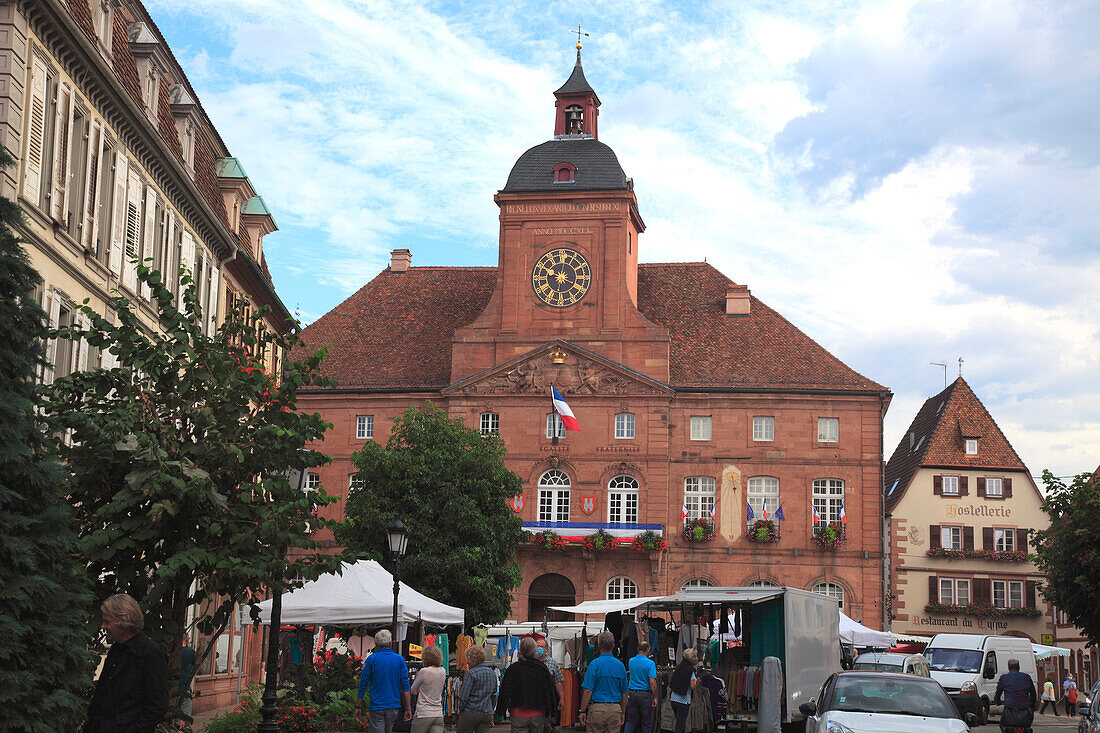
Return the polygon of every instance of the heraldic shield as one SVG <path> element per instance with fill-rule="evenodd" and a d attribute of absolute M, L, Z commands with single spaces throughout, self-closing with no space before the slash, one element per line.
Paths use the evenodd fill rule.
<path fill-rule="evenodd" d="M 595 511 L 596 505 L 596 498 L 593 496 L 584 496 L 581 501 L 581 509 L 586 515 L 590 515 Z"/>
<path fill-rule="evenodd" d="M 522 511 L 525 505 L 525 494 L 519 494 L 512 498 L 509 503 L 514 512 L 519 513 Z"/>

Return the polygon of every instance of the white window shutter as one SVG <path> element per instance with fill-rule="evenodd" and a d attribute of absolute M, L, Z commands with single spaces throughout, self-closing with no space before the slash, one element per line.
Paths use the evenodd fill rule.
<path fill-rule="evenodd" d="M 45 63 L 36 55 L 32 57 L 32 66 L 30 86 L 31 94 L 23 185 L 23 196 L 36 205 L 40 204 L 46 121 L 47 72 Z"/>
<path fill-rule="evenodd" d="M 89 349 L 89 344 L 86 338 L 81 338 L 77 352 L 75 369 L 73 370 L 82 372 L 87 371 L 88 367 Z M 78 317 L 78 323 L 81 329 L 87 331 L 91 325 L 90 321 L 85 314 L 81 313 Z"/>
<path fill-rule="evenodd" d="M 154 254 L 155 213 L 156 209 L 157 195 L 152 186 L 146 186 L 145 193 L 144 228 L 143 234 L 141 257 L 143 264 L 151 264 L 143 262 L 148 258 L 152 258 Z M 141 283 L 141 296 L 147 300 L 151 299 L 151 290 L 147 283 Z"/>
<path fill-rule="evenodd" d="M 108 260 L 109 268 L 116 276 L 121 276 L 122 268 L 125 237 L 126 201 L 128 172 L 128 160 L 120 149 L 115 156 L 115 176 L 114 183 L 111 231 Z"/>
<path fill-rule="evenodd" d="M 56 350 L 56 338 L 51 338 L 47 341 L 46 356 L 46 364 L 42 380 L 44 384 L 50 384 L 54 381 Z M 48 308 L 51 329 L 56 329 L 59 324 L 61 304 L 61 299 L 59 294 L 53 289 L 47 290 Z"/>
<path fill-rule="evenodd" d="M 190 232 L 183 230 L 182 235 L 181 258 L 181 266 L 186 268 L 191 274 L 194 279 L 195 276 L 195 262 L 196 252 L 194 240 Z M 184 288 L 181 282 L 178 295 L 179 308 L 182 310 L 184 306 Z"/>
<path fill-rule="evenodd" d="M 177 225 L 175 212 L 168 210 L 166 214 L 164 264 L 164 271 L 165 284 L 174 294 L 178 292 L 178 282 L 179 248 L 176 241 L 176 231 Z"/>
<path fill-rule="evenodd" d="M 90 128 L 86 170 L 85 190 L 86 198 L 83 215 L 82 241 L 87 251 L 99 255 L 98 232 L 102 179 L 102 163 L 104 140 L 102 123 L 98 120 L 93 120 Z"/>
<path fill-rule="evenodd" d="M 136 292 L 137 281 L 136 264 L 136 259 L 139 255 L 140 249 L 141 220 L 140 211 L 143 186 L 136 170 L 131 166 L 129 171 L 125 202 L 124 225 L 123 271 L 122 282 L 132 292 Z"/>
<path fill-rule="evenodd" d="M 51 216 L 64 227 L 67 226 L 67 209 L 70 169 L 69 165 L 72 141 L 73 115 L 73 95 L 71 87 L 67 84 L 60 84 L 58 88 L 55 116 L 54 151 L 54 172 L 51 199 Z"/>
<path fill-rule="evenodd" d="M 216 331 L 218 323 L 218 307 L 221 279 L 220 272 L 217 268 L 217 260 L 212 257 L 209 277 L 208 296 L 208 302 L 206 306 L 207 322 L 207 334 L 213 336 Z"/>

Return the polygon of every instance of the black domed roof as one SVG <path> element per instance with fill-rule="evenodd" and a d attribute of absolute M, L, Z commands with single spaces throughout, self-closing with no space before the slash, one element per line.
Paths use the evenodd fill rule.
<path fill-rule="evenodd" d="M 502 192 L 535 192 L 585 190 L 625 190 L 629 188 L 628 180 L 613 150 L 607 145 L 591 137 L 569 135 L 545 142 L 530 149 L 520 156 L 511 171 Z M 573 181 L 568 183 L 554 183 L 554 166 L 562 162 L 570 163 L 576 168 Z"/>

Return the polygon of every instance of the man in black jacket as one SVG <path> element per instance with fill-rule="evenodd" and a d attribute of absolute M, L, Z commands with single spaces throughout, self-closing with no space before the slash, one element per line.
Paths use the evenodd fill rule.
<path fill-rule="evenodd" d="M 168 682 L 167 657 L 162 648 L 143 633 L 143 614 L 136 601 L 128 595 L 120 594 L 109 598 L 101 605 L 102 625 L 111 644 L 91 701 L 85 733 L 153 733 L 166 714 L 168 702 Z"/>
<path fill-rule="evenodd" d="M 537 643 L 533 637 L 524 637 L 520 644 L 521 660 L 508 667 L 502 678 L 496 711 L 499 716 L 508 710 L 512 733 L 544 733 L 548 725 L 548 718 L 557 703 L 550 673 L 544 663 L 537 659 Z"/>

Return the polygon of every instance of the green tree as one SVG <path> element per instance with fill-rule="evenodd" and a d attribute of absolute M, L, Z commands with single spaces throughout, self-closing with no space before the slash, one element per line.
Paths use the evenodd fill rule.
<path fill-rule="evenodd" d="M 1068 485 L 1046 469 L 1041 477 L 1047 491 L 1043 509 L 1050 517 L 1049 527 L 1034 533 L 1036 564 L 1048 578 L 1042 592 L 1047 599 L 1067 614 L 1071 622 L 1084 631 L 1088 638 L 1100 639 L 1100 585 L 1095 578 L 1095 571 L 1100 563 L 1100 481 L 1096 476 L 1087 473 L 1076 475 Z"/>
<path fill-rule="evenodd" d="M 46 315 L 29 295 L 40 280 L 12 228 L 23 216 L 17 205 L 4 196 L 0 201 L 0 476 L 0 620 L 0 730 L 38 731 L 77 730 L 85 708 L 80 693 L 88 686 L 92 669 L 86 629 L 91 613 L 91 592 L 76 553 L 77 540 L 72 512 L 66 498 L 68 476 L 57 461 L 36 422 L 35 371 L 43 365 L 42 348 L 47 332 Z M 9 154 L 0 148 L 0 167 L 13 163 Z"/>
<path fill-rule="evenodd" d="M 421 592 L 440 601 L 466 610 L 467 623 L 497 623 L 508 616 L 511 603 L 510 591 L 520 583 L 520 573 L 514 558 L 522 524 L 508 506 L 508 500 L 521 491 L 521 479 L 505 467 L 505 447 L 497 434 L 483 436 L 478 429 L 468 427 L 459 419 L 449 419 L 441 408 L 426 402 L 422 409 L 410 408 L 399 418 L 385 447 L 369 441 L 351 457 L 363 486 L 351 492 L 346 503 L 347 522 L 337 535 L 350 549 L 389 565 L 386 537 L 387 525 L 397 517 L 411 530 L 407 553 L 401 564 L 401 578 Z"/>
<path fill-rule="evenodd" d="M 114 297 L 115 324 L 85 305 L 81 309 L 92 325 L 86 330 L 75 327 L 58 330 L 58 338 L 86 339 L 89 344 L 113 355 L 119 366 L 76 373 L 45 388 L 46 412 L 58 451 L 72 475 L 71 498 L 78 511 L 80 546 L 97 599 L 122 591 L 136 597 L 146 611 L 146 631 L 169 651 L 170 670 L 176 669 L 189 606 L 199 606 L 198 629 L 207 635 L 221 632 L 231 619 L 234 602 L 258 603 L 265 588 L 278 592 L 293 585 L 278 578 L 308 579 L 338 567 L 340 558 L 321 552 L 309 532 L 331 525 L 311 513 L 332 500 L 322 491 L 304 494 L 289 484 L 287 473 L 324 464 L 329 458 L 302 446 L 321 437 L 330 426 L 317 414 L 304 414 L 296 410 L 297 391 L 304 385 L 334 386 L 318 373 L 324 350 L 310 352 L 301 362 L 285 361 L 278 376 L 265 372 L 259 354 L 286 354 L 298 341 L 297 329 L 282 337 L 262 329 L 263 308 L 253 317 L 234 311 L 213 337 L 203 335 L 201 310 L 190 274 L 181 269 L 182 309 L 157 272 L 140 265 L 138 278 L 149 285 L 159 316 L 159 332 L 146 328 L 135 306 L 122 296 Z M 198 648 L 196 670 L 214 648 Z"/>

